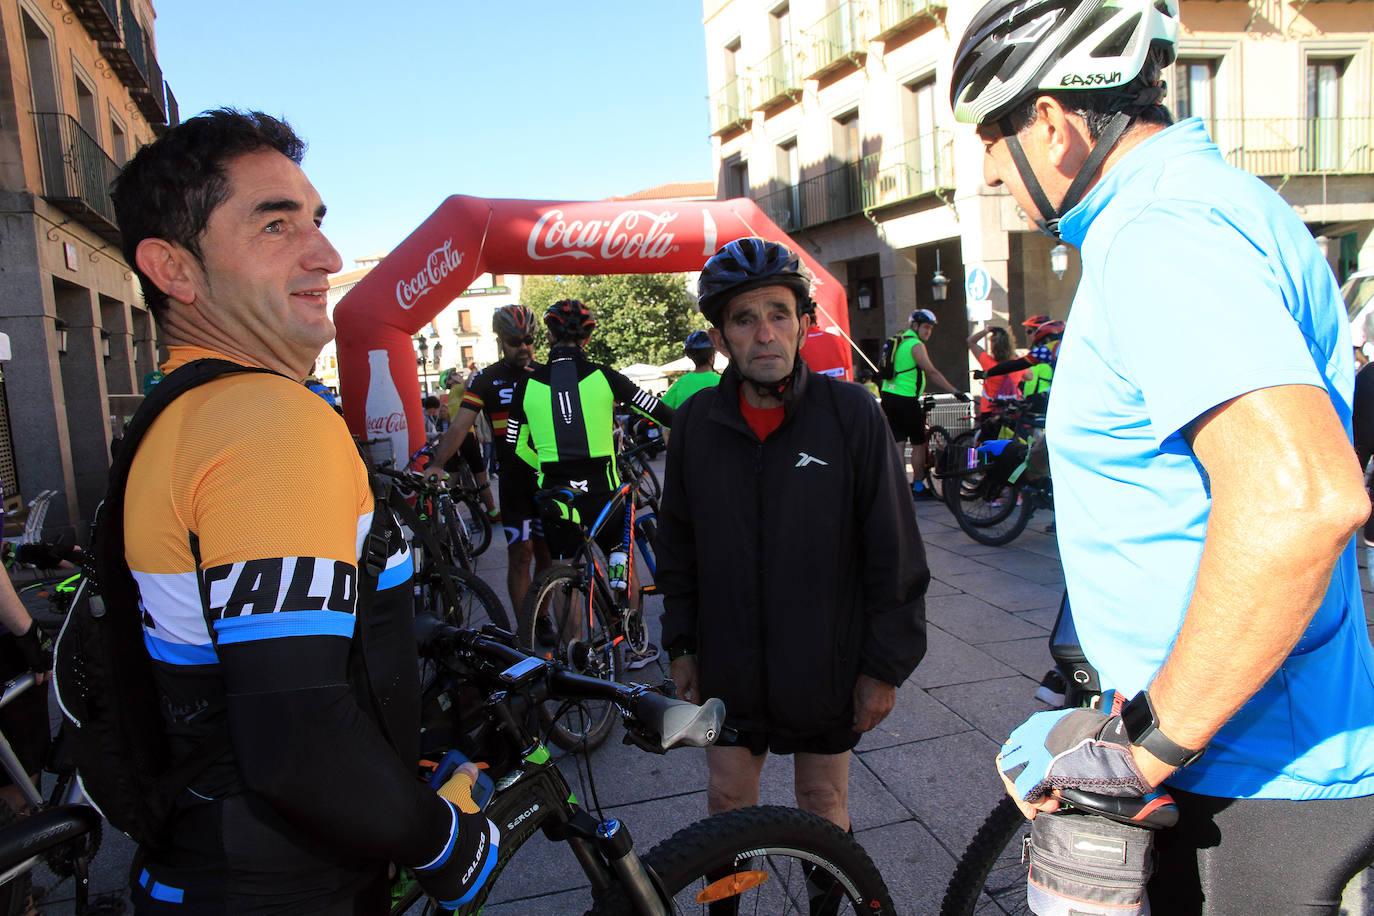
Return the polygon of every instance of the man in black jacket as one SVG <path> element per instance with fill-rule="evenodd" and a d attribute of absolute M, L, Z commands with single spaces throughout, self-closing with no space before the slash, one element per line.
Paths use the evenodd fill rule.
<path fill-rule="evenodd" d="M 896 691 L 925 653 L 924 597 L 929 575 L 903 471 L 884 417 L 865 389 L 811 372 L 797 354 L 812 320 L 809 281 L 796 255 L 780 244 L 749 238 L 729 243 L 708 261 L 699 280 L 699 300 L 714 342 L 732 361 L 718 387 L 700 392 L 677 411 L 669 447 L 658 546 L 658 585 L 665 598 L 663 638 L 672 659 L 672 674 L 685 698 L 721 697 L 739 737 L 731 746 L 709 748 L 711 813 L 757 804 L 760 771 L 768 751 L 794 755 L 797 804 L 848 829 L 847 776 L 851 748 L 892 710 Z"/>

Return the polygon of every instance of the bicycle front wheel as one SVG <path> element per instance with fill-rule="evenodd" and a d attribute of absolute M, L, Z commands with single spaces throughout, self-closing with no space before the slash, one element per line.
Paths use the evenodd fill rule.
<path fill-rule="evenodd" d="M 589 584 L 583 583 L 574 567 L 559 564 L 551 567 L 536 577 L 530 587 L 520 621 L 520 639 L 534 654 L 564 664 L 579 674 L 611 681 L 619 680 L 621 672 L 620 654 L 612 627 L 614 613 Z M 540 705 L 539 714 L 553 743 L 567 751 L 589 751 L 603 743 L 612 730 L 617 714 L 613 701 L 581 700 L 569 706 L 558 700 L 551 700 Z"/>
<path fill-rule="evenodd" d="M 511 621 L 506 609 L 493 589 L 476 573 L 463 569 L 453 569 L 451 576 L 458 600 L 457 607 L 443 609 L 442 619 L 456 626 L 467 628 L 478 628 L 489 622 L 502 629 L 511 630 Z M 444 602 L 442 590 L 433 585 L 426 585 L 427 595 L 435 602 Z"/>
<path fill-rule="evenodd" d="M 1030 832 L 1030 824 L 1009 797 L 1003 797 L 981 825 L 958 862 L 942 903 L 940 916 L 971 916 L 990 899 L 996 906 L 986 911 L 1019 916 L 1030 913 L 1026 898 L 1027 867 L 1022 862 L 1022 848 Z"/>
<path fill-rule="evenodd" d="M 961 529 L 975 541 L 990 546 L 1002 546 L 1008 544 L 1024 531 L 1034 510 L 1032 499 L 1018 485 L 1006 484 L 990 497 L 980 493 L 968 498 L 952 498 L 948 503 Z"/>
<path fill-rule="evenodd" d="M 780 914 L 891 914 L 895 911 L 887 889 L 875 865 L 858 842 L 829 821 L 792 807 L 762 806 L 726 812 L 688 826 L 653 848 L 644 858 L 671 898 L 673 913 L 738 912 Z"/>
<path fill-rule="evenodd" d="M 452 501 L 451 506 L 451 523 L 459 529 L 453 533 L 456 537 L 459 533 L 467 539 L 470 556 L 474 558 L 482 554 L 491 544 L 493 527 L 490 519 L 480 501 L 472 497 Z"/>

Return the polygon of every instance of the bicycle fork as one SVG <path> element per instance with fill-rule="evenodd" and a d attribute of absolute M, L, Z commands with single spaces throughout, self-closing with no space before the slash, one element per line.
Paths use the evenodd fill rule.
<path fill-rule="evenodd" d="M 611 818 L 598 822 L 585 811 L 580 810 L 565 823 L 546 829 L 550 839 L 566 841 L 588 877 L 595 895 L 606 893 L 617 884 L 623 889 L 633 912 L 647 916 L 670 916 L 671 909 L 665 895 L 636 852 L 629 829 L 617 819 Z"/>

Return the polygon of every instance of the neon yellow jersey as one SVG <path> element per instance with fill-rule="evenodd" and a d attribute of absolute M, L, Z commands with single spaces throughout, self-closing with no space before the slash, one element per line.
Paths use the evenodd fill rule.
<path fill-rule="evenodd" d="M 894 377 L 881 383 L 880 392 L 902 397 L 917 398 L 924 394 L 926 383 L 925 373 L 918 366 L 915 355 L 916 348 L 924 345 L 915 331 L 909 328 L 901 332 L 893 358 L 894 368 Z"/>

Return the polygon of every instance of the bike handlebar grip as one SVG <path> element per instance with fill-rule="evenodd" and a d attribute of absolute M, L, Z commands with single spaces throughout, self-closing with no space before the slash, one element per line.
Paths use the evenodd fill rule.
<path fill-rule="evenodd" d="M 1167 791 L 1159 790 L 1145 796 L 1121 797 L 1104 795 L 1088 792 L 1079 788 L 1069 787 L 1060 789 L 1061 799 L 1076 808 L 1122 823 L 1150 829 L 1162 829 L 1172 827 L 1177 823 L 1179 814 L 1176 804 Z"/>
<path fill-rule="evenodd" d="M 724 703 L 718 698 L 707 699 L 701 706 L 647 691 L 635 698 L 633 709 L 634 715 L 658 736 L 661 749 L 665 751 L 680 746 L 706 747 L 714 743 L 720 737 L 726 713 Z"/>

